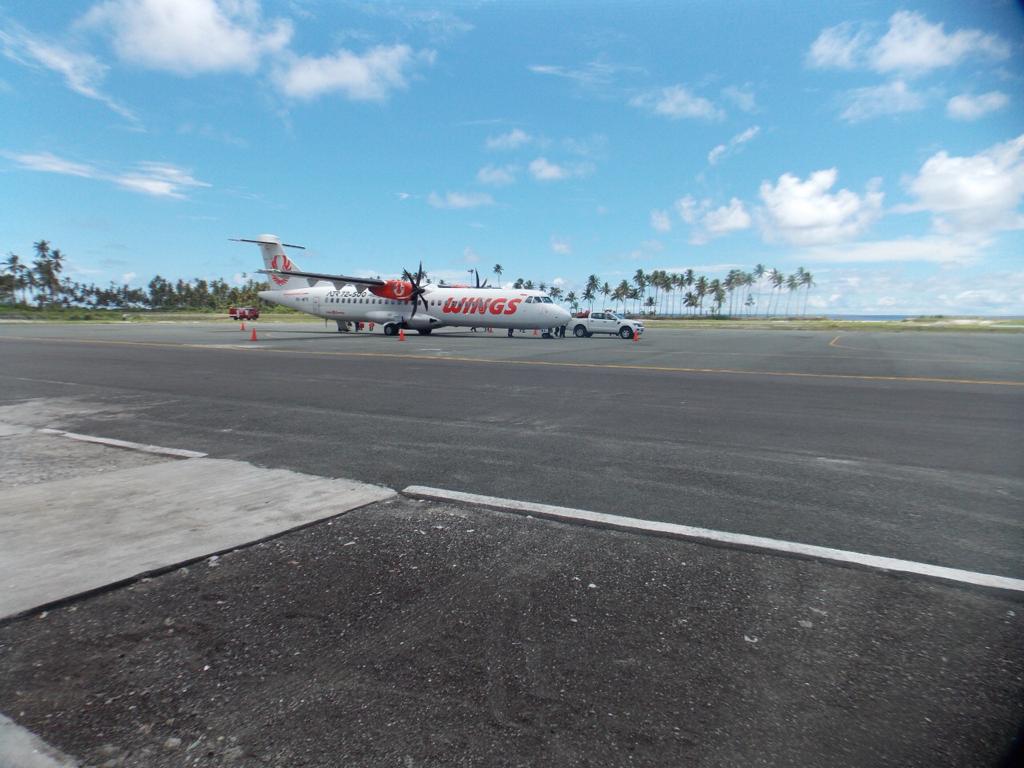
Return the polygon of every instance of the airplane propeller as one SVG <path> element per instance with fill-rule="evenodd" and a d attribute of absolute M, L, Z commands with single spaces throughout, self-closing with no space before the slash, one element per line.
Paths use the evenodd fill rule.
<path fill-rule="evenodd" d="M 403 270 L 403 279 L 412 284 L 412 289 L 410 299 L 413 305 L 412 313 L 410 314 L 410 318 L 414 316 L 417 310 L 419 301 L 422 301 L 425 309 L 428 307 L 426 300 L 421 297 L 425 293 L 425 289 L 420 285 L 425 275 L 422 268 L 422 262 L 420 262 L 419 269 L 415 276 L 407 270 Z"/>

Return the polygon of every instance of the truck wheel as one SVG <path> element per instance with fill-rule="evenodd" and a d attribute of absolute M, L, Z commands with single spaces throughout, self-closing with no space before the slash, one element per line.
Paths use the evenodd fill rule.
<path fill-rule="evenodd" d="M 620 329 L 619 334 L 622 339 L 631 339 L 634 337 L 634 333 L 633 329 L 627 326 L 622 326 Z"/>
<path fill-rule="evenodd" d="M 582 338 L 588 336 L 587 331 L 584 325 L 580 324 L 575 327 L 573 331 L 573 335 L 578 338 Z"/>

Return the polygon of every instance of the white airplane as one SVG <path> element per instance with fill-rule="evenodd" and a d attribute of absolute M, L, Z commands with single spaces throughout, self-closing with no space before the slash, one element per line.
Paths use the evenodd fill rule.
<path fill-rule="evenodd" d="M 570 313 L 541 291 L 479 287 L 423 285 L 422 264 L 416 276 L 405 270 L 402 279 L 387 280 L 304 272 L 285 254 L 284 247 L 303 249 L 302 246 L 283 244 L 276 235 L 265 234 L 253 239 L 235 239 L 258 244 L 266 267 L 258 272 L 269 275 L 273 289 L 259 292 L 260 299 L 336 321 L 339 331 L 345 330 L 347 323 L 376 323 L 382 326 L 385 335 L 394 336 L 406 328 L 425 335 L 440 326 L 506 328 L 510 337 L 516 329 L 545 329 L 566 325 L 570 319 Z"/>

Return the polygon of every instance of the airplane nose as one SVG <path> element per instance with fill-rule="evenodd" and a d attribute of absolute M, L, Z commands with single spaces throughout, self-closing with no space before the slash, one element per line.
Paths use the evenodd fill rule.
<path fill-rule="evenodd" d="M 561 307 L 554 308 L 557 310 L 556 317 L 558 324 L 566 324 L 571 318 L 570 312 L 565 309 Z"/>

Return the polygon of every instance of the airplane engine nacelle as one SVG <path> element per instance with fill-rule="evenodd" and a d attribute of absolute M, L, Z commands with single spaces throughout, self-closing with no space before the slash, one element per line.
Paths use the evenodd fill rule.
<path fill-rule="evenodd" d="M 413 284 L 403 280 L 392 279 L 385 281 L 384 286 L 375 286 L 370 289 L 372 293 L 382 298 L 406 301 L 410 299 L 413 289 Z"/>
<path fill-rule="evenodd" d="M 438 325 L 438 320 L 424 313 L 422 310 L 418 312 L 412 317 L 406 319 L 405 324 L 408 328 L 417 330 L 431 328 Z"/>

